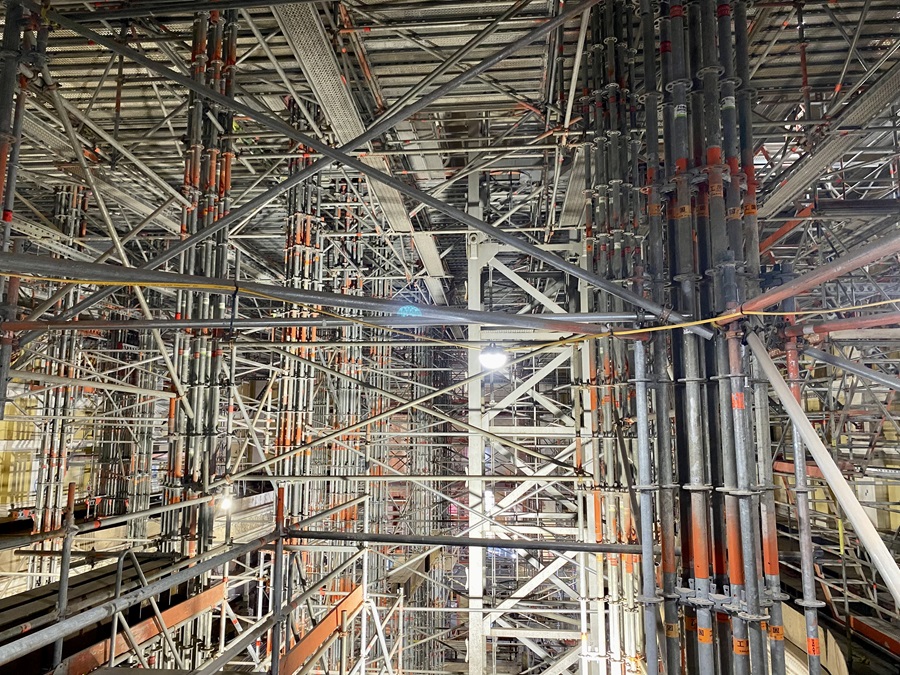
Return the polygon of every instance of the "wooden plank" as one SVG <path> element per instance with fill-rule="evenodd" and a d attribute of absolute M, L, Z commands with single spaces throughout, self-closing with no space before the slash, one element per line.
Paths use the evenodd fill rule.
<path fill-rule="evenodd" d="M 205 611 L 222 601 L 224 597 L 225 583 L 220 583 L 174 606 L 162 611 L 163 622 L 171 629 Z M 59 672 L 69 675 L 84 675 L 109 662 L 109 652 L 110 640 L 106 639 L 66 658 L 63 662 L 63 667 Z M 131 629 L 139 645 L 160 635 L 162 631 L 158 625 L 155 616 L 151 617 L 134 625 Z M 131 650 L 124 635 L 121 631 L 117 636 L 115 646 L 116 657 Z"/>
<path fill-rule="evenodd" d="M 354 614 L 362 604 L 363 598 L 362 587 L 358 586 L 339 602 L 330 611 L 311 631 L 302 637 L 298 643 L 281 658 L 280 672 L 286 675 L 293 675 L 328 639 L 334 632 L 340 629 L 342 612 L 346 612 L 348 616 Z"/>
<path fill-rule="evenodd" d="M 875 617 L 858 617 L 850 616 L 850 627 L 873 642 L 888 650 L 895 655 L 900 655 L 900 632 L 893 626 L 889 622 L 881 620 Z"/>

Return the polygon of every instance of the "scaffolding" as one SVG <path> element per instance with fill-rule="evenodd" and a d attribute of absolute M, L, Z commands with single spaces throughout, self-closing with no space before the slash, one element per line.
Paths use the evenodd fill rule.
<path fill-rule="evenodd" d="M 0 56 L 0 298 L 0 503 L 0 670 L 42 673 L 153 672 L 379 675 L 539 675 L 888 673 L 900 657 L 899 325 L 900 69 L 895 6 L 882 0 L 834 4 L 733 0 L 358 2 L 99 2 L 6 0 Z"/>

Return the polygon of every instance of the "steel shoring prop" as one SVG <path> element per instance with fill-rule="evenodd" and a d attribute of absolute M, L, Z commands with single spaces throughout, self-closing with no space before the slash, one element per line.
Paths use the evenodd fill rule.
<path fill-rule="evenodd" d="M 490 225 L 358 160 L 346 153 L 377 136 L 414 112 L 426 106 L 460 83 L 460 79 L 467 75 L 471 77 L 502 61 L 526 42 L 532 43 L 573 16 L 596 4 L 601 0 L 586 0 L 579 5 L 568 7 L 556 17 L 535 29 L 527 36 L 490 57 L 454 80 L 386 119 L 341 149 L 336 149 L 304 134 L 282 121 L 246 105 L 197 85 L 192 79 L 166 67 L 125 46 L 120 44 L 52 11 L 46 15 L 59 25 L 126 57 L 155 73 L 170 79 L 214 103 L 230 108 L 323 154 L 331 160 L 316 162 L 279 185 L 278 189 L 284 190 L 336 162 L 340 163 L 429 206 L 493 238 L 647 311 L 655 317 L 674 323 L 686 323 L 685 317 L 563 259 L 520 238 Z M 257 201 L 264 201 L 264 194 L 198 233 L 205 238 L 230 225 L 244 208 L 258 208 Z M 192 235 L 149 263 L 156 267 L 198 242 Z M 706 338 L 712 337 L 713 331 L 701 326 L 689 328 L 691 332 Z M 40 8 L 27 0 L 24 5 L 39 13 Z"/>
<path fill-rule="evenodd" d="M 15 250 L 17 245 L 11 238 L 19 165 L 27 90 L 27 80 L 22 76 L 12 111 L 8 108 L 12 102 L 11 86 L 14 90 L 22 40 L 21 24 L 22 12 L 21 6 L 9 2 L 3 37 L 3 62 L 0 68 L 0 135 L 0 196 L 3 206 L 3 223 L 0 250 L 4 251 Z M 4 419 L 7 400 L 7 385 L 12 354 L 12 341 L 9 335 L 4 335 L 0 340 L 0 420 Z M 3 305 L 1 311 L 4 318 L 15 318 L 19 297 L 19 283 L 0 279 L 0 301 Z"/>
<path fill-rule="evenodd" d="M 896 603 L 900 606 L 900 568 L 845 478 L 828 450 L 823 443 L 771 358 L 762 340 L 754 333 L 748 333 L 746 339 L 765 376 L 798 432 L 859 538 Z"/>
<path fill-rule="evenodd" d="M 739 127 L 739 167 L 746 180 L 743 210 L 744 268 L 746 275 L 745 297 L 752 297 L 758 294 L 761 267 L 759 233 L 756 199 L 757 182 L 754 161 L 756 146 L 753 135 L 753 91 L 750 76 L 750 64 L 749 47 L 751 39 L 747 14 L 749 4 L 744 0 L 736 0 L 733 5 L 735 73 L 739 82 L 736 94 L 737 120 Z M 782 602 L 785 598 L 781 588 L 776 511 L 770 454 L 770 430 L 768 396 L 765 388 L 756 384 L 753 388 L 753 404 L 759 472 L 762 545 L 762 559 L 766 590 L 770 600 L 768 633 L 773 672 L 778 675 L 784 672 L 784 625 L 782 615 Z M 751 360 L 751 372 L 754 382 L 759 381 L 758 362 Z"/>
<path fill-rule="evenodd" d="M 646 344 L 642 341 L 636 341 L 634 345 L 635 379 L 635 387 L 637 419 L 638 478 L 640 530 L 642 597 L 644 619 L 645 659 L 648 665 L 657 663 L 660 659 L 658 647 L 657 620 L 661 598 L 657 593 L 653 549 L 654 528 L 653 499 L 653 491 L 656 487 L 652 482 L 652 453 L 650 439 L 648 386 L 651 381 L 647 376 Z M 664 661 L 671 657 L 667 654 Z"/>
<path fill-rule="evenodd" d="M 713 583 L 722 588 L 728 583 L 732 607 L 746 603 L 746 612 L 733 611 L 730 616 L 720 617 L 721 608 L 717 608 L 718 671 L 742 675 L 762 673 L 765 646 L 757 619 L 759 604 L 755 548 L 743 540 L 754 532 L 751 501 L 739 497 L 738 488 L 747 481 L 746 423 L 744 407 L 734 412 L 734 379 L 729 377 L 728 345 L 724 335 L 717 335 L 713 344 L 705 349 L 706 373 L 718 375 L 714 386 L 706 385 L 707 401 L 718 399 L 718 416 L 714 404 L 708 414 L 710 435 L 718 440 L 710 461 L 709 476 L 711 485 L 723 485 L 723 490 L 709 493 L 712 510 L 710 522 L 713 542 Z M 692 66 L 703 84 L 698 94 L 703 110 L 692 110 L 703 130 L 701 160 L 695 162 L 696 169 L 706 174 L 706 184 L 698 186 L 697 228 L 700 257 L 698 269 L 706 273 L 712 281 L 701 295 L 701 311 L 705 314 L 724 309 L 726 300 L 738 290 L 727 278 L 728 270 L 733 272 L 735 257 L 743 258 L 743 237 L 738 180 L 729 180 L 728 193 L 730 209 L 726 209 L 723 154 L 727 154 L 730 168 L 736 168 L 737 143 L 734 133 L 730 133 L 726 150 L 722 116 L 728 109 L 732 113 L 730 123 L 734 126 L 734 107 L 720 104 L 727 92 L 719 81 L 726 57 L 717 50 L 718 19 L 722 17 L 715 0 L 701 0 L 693 6 L 700 29 L 695 48 L 700 54 L 699 63 L 692 58 Z M 719 47 L 727 51 L 730 41 L 730 19 L 726 31 L 728 44 Z"/>
<path fill-rule="evenodd" d="M 688 670 L 712 674 L 716 668 L 710 593 L 710 555 L 709 490 L 704 446 L 703 425 L 701 351 L 696 336 L 686 333 L 681 334 L 679 376 L 684 380 L 684 387 L 675 391 L 680 399 L 680 411 L 684 418 L 678 451 L 683 492 L 681 516 L 690 522 L 682 522 L 683 547 L 690 550 L 690 564 L 683 564 L 684 580 L 692 579 L 694 596 L 684 605 L 688 664 Z M 671 93 L 674 117 L 664 137 L 666 144 L 672 146 L 674 193 L 670 199 L 669 208 L 674 245 L 673 276 L 677 283 L 678 308 L 697 315 L 697 284 L 700 279 L 694 258 L 694 241 L 695 231 L 688 171 L 691 154 L 689 146 L 688 92 L 691 82 L 688 66 L 685 7 L 681 0 L 673 0 L 669 7 L 671 34 Z"/>
<path fill-rule="evenodd" d="M 744 610 L 732 611 L 729 620 L 731 636 L 724 633 L 719 652 L 727 652 L 726 645 L 730 642 L 731 663 L 726 662 L 724 670 L 731 668 L 737 673 L 765 674 L 770 649 L 761 623 L 771 618 L 763 609 L 765 585 L 759 552 L 760 511 L 752 492 L 758 473 L 751 416 L 745 403 L 748 387 L 739 337 L 732 332 L 717 337 L 707 368 L 717 375 L 715 390 L 719 405 L 719 449 L 715 483 L 723 482 L 724 494 L 712 493 L 714 504 L 725 502 L 724 531 L 720 529 L 716 540 L 717 559 L 726 558 L 720 569 L 731 586 L 731 604 Z M 735 94 L 735 72 L 730 7 L 727 1 L 701 0 L 701 37 L 704 123 L 706 130 L 706 167 L 709 204 L 708 273 L 713 280 L 710 297 L 713 311 L 733 309 L 745 295 L 736 270 L 743 269 L 746 249 L 739 167 L 738 121 Z M 773 675 L 784 675 L 784 657 L 777 644 L 771 651 Z M 722 181 L 727 170 L 731 178 L 726 187 Z"/>
<path fill-rule="evenodd" d="M 748 625 L 749 639 L 750 673 L 764 673 L 767 633 L 763 631 L 761 622 L 774 619 L 763 610 L 764 571 L 758 565 L 760 521 L 754 507 L 753 493 L 758 474 L 756 448 L 752 442 L 753 432 L 746 402 L 749 382 L 744 366 L 745 358 L 739 333 L 734 329 L 725 334 L 726 362 L 727 369 L 722 371 L 720 383 L 726 386 L 730 405 L 722 405 L 731 413 L 736 487 L 733 493 L 737 498 L 738 522 L 731 525 L 739 527 L 739 533 L 729 529 L 729 544 L 734 533 L 740 545 L 743 570 L 746 612 L 743 617 Z M 741 296 L 736 265 L 728 260 L 722 267 L 722 280 L 725 308 L 736 307 Z M 782 667 L 782 655 L 777 647 L 773 651 L 773 669 Z M 773 605 L 777 607 L 776 625 L 781 625 L 780 606 L 781 597 L 772 597 Z M 773 639 L 778 647 L 781 640 Z M 740 650 L 735 646 L 736 657 Z M 781 675 L 783 671 L 779 670 L 775 675 Z"/>
<path fill-rule="evenodd" d="M 654 333 L 651 339 L 652 354 L 651 373 L 657 419 L 655 428 L 659 517 L 659 533 L 661 549 L 661 573 L 663 604 L 664 663 L 666 675 L 679 675 L 681 661 L 681 634 L 676 600 L 675 503 L 674 469 L 672 461 L 672 429 L 669 416 L 672 403 L 672 386 L 669 376 L 668 336 L 664 332 Z M 659 47 L 655 35 L 655 13 L 651 0 L 640 0 L 645 76 L 646 151 L 648 156 L 646 179 L 648 233 L 646 268 L 649 277 L 651 297 L 660 304 L 665 303 L 667 279 L 665 264 L 661 191 L 659 140 L 660 117 L 659 112 L 660 95 L 657 89 Z"/>
<path fill-rule="evenodd" d="M 809 671 L 812 675 L 820 675 L 822 670 L 819 644 L 818 611 L 823 605 L 817 598 L 815 576 L 815 563 L 812 536 L 812 524 L 805 448 L 796 425 L 792 425 L 791 441 L 794 459 L 794 485 L 798 540 L 800 552 L 801 597 L 798 603 L 803 609 L 807 644 L 807 660 Z M 786 363 L 791 394 L 798 405 L 802 405 L 801 381 L 796 339 L 790 339 L 785 343 Z M 781 305 L 785 310 L 790 311 L 796 308 L 796 298 L 789 298 Z"/>

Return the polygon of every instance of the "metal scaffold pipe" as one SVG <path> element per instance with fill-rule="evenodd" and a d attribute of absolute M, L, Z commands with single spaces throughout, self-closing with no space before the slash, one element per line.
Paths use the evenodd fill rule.
<path fill-rule="evenodd" d="M 861 363 L 811 347 L 804 347 L 802 351 L 803 355 L 813 360 L 828 364 L 840 369 L 854 374 L 893 390 L 900 392 L 900 378 L 883 372 L 877 371 Z"/>
<path fill-rule="evenodd" d="M 336 307 L 393 314 L 403 317 L 410 315 L 439 319 L 450 318 L 472 323 L 492 324 L 523 328 L 545 329 L 586 334 L 604 331 L 602 326 L 548 319 L 535 315 L 508 315 L 498 312 L 491 313 L 432 305 L 418 304 L 387 299 L 282 287 L 251 282 L 236 282 L 232 279 L 154 271 L 60 260 L 28 255 L 0 253 L 0 271 L 24 276 L 33 275 L 56 276 L 63 275 L 89 283 L 93 281 L 123 282 L 132 285 L 184 288 L 220 296 L 230 296 L 242 292 L 290 303 L 312 306 Z"/>
<path fill-rule="evenodd" d="M 353 319 L 326 317 L 267 317 L 263 318 L 181 319 L 151 319 L 51 321 L 1 321 L 0 327 L 8 331 L 44 330 L 55 331 L 151 330 L 222 329 L 249 330 L 282 327 L 303 327 L 330 328 L 353 325 Z M 409 328 L 451 325 L 467 325 L 472 322 L 461 318 L 443 317 L 428 318 L 422 317 L 374 317 L 366 317 L 366 322 L 374 326 L 388 328 Z M 637 320 L 637 315 L 630 313 L 568 313 L 542 316 L 548 321 L 574 322 L 589 324 L 628 323 Z"/>
<path fill-rule="evenodd" d="M 820 675 L 822 669 L 819 645 L 818 610 L 824 605 L 817 599 L 814 554 L 812 535 L 812 515 L 810 503 L 810 490 L 807 478 L 806 451 L 796 423 L 792 427 L 792 446 L 794 461 L 794 486 L 800 554 L 801 588 L 802 596 L 799 603 L 803 608 L 808 645 L 807 649 L 809 670 L 812 675 Z M 802 405 L 802 396 L 797 344 L 796 339 L 791 339 L 785 344 L 786 362 L 790 391 L 795 401 Z M 788 310 L 795 309 L 795 298 L 789 298 L 781 305 Z"/>
<path fill-rule="evenodd" d="M 629 554 L 640 554 L 643 550 L 640 544 L 601 543 L 590 543 L 574 541 L 566 541 L 501 539 L 432 535 L 402 535 L 396 534 L 317 531 L 290 529 L 285 536 L 292 538 L 300 538 L 314 540 L 338 541 L 380 544 L 395 544 L 510 549 L 548 551 Z"/>
<path fill-rule="evenodd" d="M 638 340 L 635 344 L 635 389 L 636 395 L 638 464 L 640 499 L 640 529 L 642 597 L 644 620 L 644 657 L 648 664 L 658 663 L 659 659 L 657 628 L 657 620 L 659 612 L 659 604 L 663 599 L 657 595 L 656 577 L 653 553 L 654 529 L 654 491 L 656 487 L 652 479 L 652 453 L 650 439 L 648 385 L 650 381 L 647 377 L 646 349 L 644 342 Z"/>

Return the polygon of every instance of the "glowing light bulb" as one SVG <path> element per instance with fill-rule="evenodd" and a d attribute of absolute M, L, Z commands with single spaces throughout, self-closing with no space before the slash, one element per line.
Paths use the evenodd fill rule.
<path fill-rule="evenodd" d="M 509 357 L 506 351 L 492 343 L 489 346 L 482 350 L 479 356 L 479 361 L 484 368 L 490 370 L 501 368 L 508 363 Z"/>
<path fill-rule="evenodd" d="M 218 503 L 219 509 L 226 512 L 231 510 L 234 504 L 233 496 L 227 493 L 222 495 Z"/>

